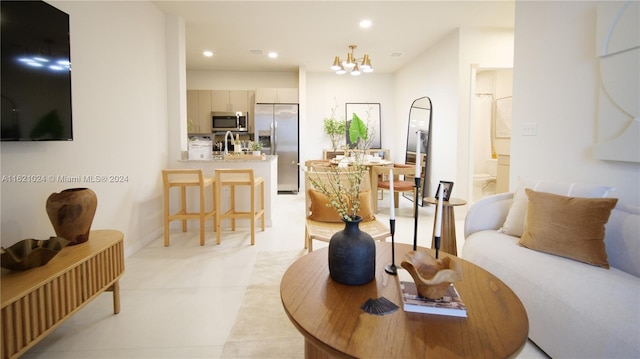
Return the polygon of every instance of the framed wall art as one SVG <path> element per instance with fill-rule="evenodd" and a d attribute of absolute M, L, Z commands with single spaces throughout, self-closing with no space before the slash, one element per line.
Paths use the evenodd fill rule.
<path fill-rule="evenodd" d="M 512 106 L 512 97 L 505 97 L 496 99 L 495 131 L 495 138 L 511 138 L 511 128 Z"/>

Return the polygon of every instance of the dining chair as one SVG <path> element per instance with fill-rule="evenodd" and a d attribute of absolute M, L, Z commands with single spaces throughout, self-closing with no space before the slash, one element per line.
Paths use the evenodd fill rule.
<path fill-rule="evenodd" d="M 327 168 L 332 166 L 331 161 L 329 160 L 320 159 L 318 160 L 306 160 L 305 163 L 305 169 L 308 171 L 313 171 L 314 169 L 318 171 L 325 171 Z"/>
<path fill-rule="evenodd" d="M 393 180 L 394 190 L 393 196 L 395 208 L 398 208 L 399 204 L 399 192 L 411 192 L 415 190 L 414 175 L 415 177 L 415 166 L 404 164 L 393 164 L 393 166 L 373 166 L 372 170 L 374 174 L 372 177 L 372 188 L 376 194 L 379 190 L 390 190 L 391 180 Z M 373 205 L 374 213 L 378 212 L 378 203 L 377 199 Z M 391 179 L 390 174 L 390 169 L 393 169 L 393 179 Z"/>
<path fill-rule="evenodd" d="M 308 252 L 312 252 L 313 248 L 313 240 L 329 242 L 333 234 L 344 229 L 345 225 L 335 209 L 327 206 L 328 198 L 318 191 L 311 181 L 311 178 L 322 183 L 327 183 L 335 178 L 335 175 L 329 172 L 317 171 L 305 171 L 305 208 L 306 212 L 305 241 L 304 247 Z M 370 183 L 368 170 L 362 174 L 362 181 L 360 185 L 361 201 L 361 206 L 358 214 L 363 217 L 363 221 L 359 223 L 359 228 L 370 235 L 377 241 L 384 241 L 391 236 L 389 227 L 379 220 L 375 218 L 372 206 L 376 198 L 373 194 Z M 341 180 L 347 181 L 345 172 L 340 176 Z"/>

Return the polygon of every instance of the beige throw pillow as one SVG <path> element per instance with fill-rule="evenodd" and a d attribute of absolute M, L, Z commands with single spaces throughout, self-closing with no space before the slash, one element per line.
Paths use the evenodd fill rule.
<path fill-rule="evenodd" d="M 605 268 L 609 268 L 604 240 L 605 232 L 605 225 L 608 221 L 610 215 L 618 200 L 617 198 L 593 198 L 569 197 L 525 189 L 528 200 L 528 205 L 524 232 L 519 242 L 523 247 L 572 259 Z"/>

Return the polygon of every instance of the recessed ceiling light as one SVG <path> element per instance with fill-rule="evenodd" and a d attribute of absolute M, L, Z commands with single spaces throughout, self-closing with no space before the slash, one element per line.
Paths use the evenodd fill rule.
<path fill-rule="evenodd" d="M 269 58 L 277 58 L 278 56 L 279 55 L 275 52 L 269 52 L 268 54 Z"/>
<path fill-rule="evenodd" d="M 372 26 L 372 24 L 371 20 L 365 19 L 360 22 L 360 27 L 363 28 L 368 28 Z"/>
<path fill-rule="evenodd" d="M 213 52 L 208 50 L 207 50 L 203 52 L 203 55 L 207 57 L 211 57 L 213 56 Z"/>

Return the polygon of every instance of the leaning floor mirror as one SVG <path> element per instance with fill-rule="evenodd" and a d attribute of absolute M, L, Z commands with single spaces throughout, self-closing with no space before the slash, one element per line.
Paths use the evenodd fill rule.
<path fill-rule="evenodd" d="M 429 196 L 429 178 L 430 156 L 430 141 L 432 125 L 432 103 L 429 97 L 425 96 L 414 100 L 410 108 L 408 125 L 405 163 L 415 165 L 417 160 L 421 162 L 421 176 L 420 187 L 418 191 L 418 198 L 417 202 L 420 207 L 424 205 L 423 199 Z M 403 196 L 413 201 L 414 193 L 406 192 Z"/>

